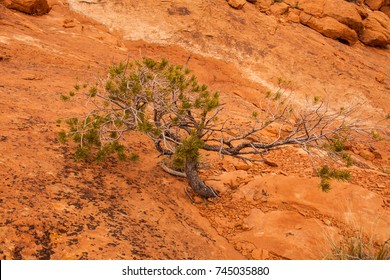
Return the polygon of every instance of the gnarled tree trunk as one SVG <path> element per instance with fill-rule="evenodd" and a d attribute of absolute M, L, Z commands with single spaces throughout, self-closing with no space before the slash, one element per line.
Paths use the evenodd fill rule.
<path fill-rule="evenodd" d="M 197 169 L 197 164 L 196 162 L 192 160 L 187 158 L 186 163 L 186 167 L 185 171 L 187 179 L 191 188 L 200 196 L 204 198 L 210 198 L 217 197 L 219 196 L 214 189 L 210 186 L 206 185 L 200 177 L 199 177 Z"/>

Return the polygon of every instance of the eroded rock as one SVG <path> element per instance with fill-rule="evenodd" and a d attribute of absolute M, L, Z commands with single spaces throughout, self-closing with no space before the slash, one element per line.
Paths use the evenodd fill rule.
<path fill-rule="evenodd" d="M 306 25 L 320 33 L 325 36 L 342 42 L 351 45 L 355 44 L 358 39 L 357 33 L 352 29 L 331 17 L 316 18 L 306 13 L 302 12 L 300 15 L 300 20 L 302 24 Z"/>
<path fill-rule="evenodd" d="M 360 32 L 363 28 L 362 19 L 355 5 L 351 3 L 347 2 L 343 0 L 299 0 L 299 7 L 306 13 L 314 16 L 320 18 L 326 17 L 330 17 L 335 19 L 353 29 L 357 32 Z"/>
<path fill-rule="evenodd" d="M 354 4 L 343 0 L 334 0 L 330 1 L 328 0 L 324 2 L 323 17 L 331 17 L 335 19 L 353 29 L 359 34 L 363 29 L 363 24 L 362 19 Z"/>
<path fill-rule="evenodd" d="M 4 3 L 7 8 L 16 10 L 27 14 L 34 15 L 42 15 L 46 14 L 50 12 L 51 8 L 48 3 L 47 0 L 5 0 Z"/>
<path fill-rule="evenodd" d="M 364 44 L 375 47 L 386 47 L 390 42 L 390 18 L 383 13 L 379 11 L 375 11 L 370 14 L 364 21 L 364 29 L 361 35 L 360 34 L 360 39 Z"/>
<path fill-rule="evenodd" d="M 287 16 L 287 21 L 295 23 L 300 23 L 299 13 L 296 13 L 295 10 L 290 10 Z"/>
<path fill-rule="evenodd" d="M 236 9 L 242 9 L 246 3 L 246 0 L 227 0 L 228 4 L 232 7 Z"/>
<path fill-rule="evenodd" d="M 322 17 L 326 0 L 300 0 L 298 3 L 299 7 L 307 14 L 318 17 Z"/>

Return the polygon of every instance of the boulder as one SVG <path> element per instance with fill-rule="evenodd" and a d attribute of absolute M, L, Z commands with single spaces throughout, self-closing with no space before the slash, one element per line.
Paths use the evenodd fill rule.
<path fill-rule="evenodd" d="M 232 7 L 236 9 L 242 9 L 246 3 L 246 0 L 227 0 L 228 4 Z"/>
<path fill-rule="evenodd" d="M 346 1 L 342 0 L 299 0 L 298 5 L 300 9 L 301 9 L 306 13 L 320 18 L 325 17 L 330 17 L 335 19 L 353 29 L 359 33 L 362 31 L 363 27 L 362 19 L 355 5 Z"/>
<path fill-rule="evenodd" d="M 47 1 L 48 0 L 5 0 L 5 5 L 7 8 L 16 10 L 27 14 L 34 15 L 43 15 L 48 13 L 51 9 Z"/>
<path fill-rule="evenodd" d="M 333 18 L 329 17 L 317 18 L 303 12 L 301 12 L 300 17 L 300 22 L 305 25 L 315 30 L 325 36 L 342 42 L 351 45 L 355 44 L 358 39 L 357 33 L 352 29 Z"/>
<path fill-rule="evenodd" d="M 245 0 L 248 2 L 253 3 L 251 4 L 256 4 L 257 0 Z"/>
<path fill-rule="evenodd" d="M 323 13 L 322 17 L 331 17 L 346 25 L 354 30 L 359 34 L 363 29 L 363 23 L 362 18 L 357 10 L 355 5 L 349 2 L 342 0 L 326 0 L 324 3 Z"/>
<path fill-rule="evenodd" d="M 379 10 L 384 4 L 385 0 L 365 0 L 366 5 L 367 5 L 373 10 Z"/>
<path fill-rule="evenodd" d="M 294 12 L 298 10 L 293 9 L 292 11 L 290 8 L 289 14 L 288 12 L 287 18 L 286 18 L 288 22 L 299 23 L 300 23 L 299 12 L 299 10 L 297 14 L 297 12 Z"/>
<path fill-rule="evenodd" d="M 364 26 L 364 30 L 360 36 L 360 39 L 364 44 L 375 47 L 386 47 L 390 42 L 390 18 L 383 13 L 379 11 L 373 11 L 363 22 Z"/>

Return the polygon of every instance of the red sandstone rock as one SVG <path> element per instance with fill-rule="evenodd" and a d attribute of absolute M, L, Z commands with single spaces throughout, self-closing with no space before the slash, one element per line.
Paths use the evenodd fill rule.
<path fill-rule="evenodd" d="M 306 25 L 322 34 L 327 37 L 345 42 L 351 45 L 355 44 L 358 39 L 358 37 L 355 31 L 347 26 L 341 23 L 335 19 L 331 17 L 318 18 L 314 17 L 302 12 L 300 15 L 300 20 L 302 24 Z"/>
<path fill-rule="evenodd" d="M 363 30 L 363 26 L 362 19 L 359 13 L 356 8 L 356 5 L 346 1 L 342 0 L 328 0 L 324 2 L 323 17 L 329 16 L 335 19 L 353 29 L 358 33 L 359 33 Z"/>
<path fill-rule="evenodd" d="M 379 47 L 386 47 L 390 42 L 390 19 L 383 12 L 375 11 L 368 16 L 364 21 L 364 30 L 359 39 L 365 44 L 370 46 Z"/>
<path fill-rule="evenodd" d="M 242 9 L 246 3 L 246 0 L 227 0 L 228 4 L 232 7 L 236 9 Z"/>
<path fill-rule="evenodd" d="M 327 0 L 300 0 L 298 4 L 301 9 L 306 13 L 317 17 L 322 17 L 324 9 L 325 1 Z"/>
<path fill-rule="evenodd" d="M 299 13 L 295 12 L 297 10 L 292 10 L 292 11 L 290 10 L 287 16 L 287 21 L 295 23 L 300 23 Z"/>
<path fill-rule="evenodd" d="M 47 1 L 48 0 L 5 0 L 4 2 L 6 7 L 12 9 L 28 14 L 33 15 L 43 15 L 48 13 L 51 9 Z"/>
<path fill-rule="evenodd" d="M 320 18 L 326 17 L 330 17 L 335 19 L 353 29 L 358 33 L 362 31 L 363 27 L 362 19 L 355 5 L 351 3 L 347 2 L 343 0 L 299 0 L 299 7 L 306 13 L 314 16 Z"/>

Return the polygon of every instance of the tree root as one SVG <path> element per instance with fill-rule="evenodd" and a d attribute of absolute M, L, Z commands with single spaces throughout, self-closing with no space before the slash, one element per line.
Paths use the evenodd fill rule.
<path fill-rule="evenodd" d="M 160 163 L 160 167 L 166 172 L 171 175 L 180 177 L 184 178 L 188 177 L 186 175 L 186 173 L 177 171 L 170 168 L 165 164 L 164 160 L 163 159 Z"/>
<path fill-rule="evenodd" d="M 198 195 L 204 199 L 210 198 L 219 197 L 219 194 L 210 186 L 204 183 L 202 179 L 199 178 L 196 166 L 196 163 L 191 161 L 187 161 L 186 166 L 186 172 L 181 172 L 174 170 L 166 165 L 164 158 L 160 163 L 160 167 L 166 172 L 171 175 L 179 177 L 186 178 L 192 190 Z M 185 192 L 190 199 L 192 203 L 196 203 L 192 196 L 188 193 L 188 189 L 186 187 Z"/>
<path fill-rule="evenodd" d="M 201 204 L 201 202 L 196 202 L 192 195 L 189 193 L 188 188 L 189 187 L 185 187 L 184 190 L 186 194 L 189 198 L 193 204 Z"/>

